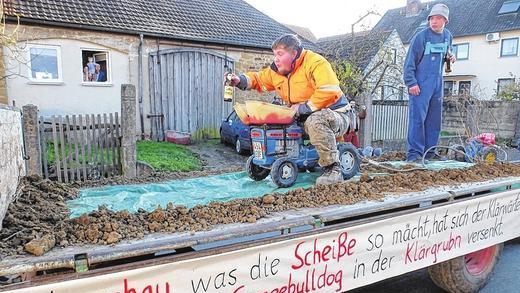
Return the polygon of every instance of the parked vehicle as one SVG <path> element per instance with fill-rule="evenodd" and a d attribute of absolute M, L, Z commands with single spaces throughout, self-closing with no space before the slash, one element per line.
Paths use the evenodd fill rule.
<path fill-rule="evenodd" d="M 221 143 L 226 144 L 230 144 L 234 146 L 237 153 L 242 154 L 251 153 L 251 147 L 250 130 L 248 126 L 241 122 L 237 115 L 235 111 L 232 111 L 226 119 L 222 121 L 220 128 L 220 139 Z"/>

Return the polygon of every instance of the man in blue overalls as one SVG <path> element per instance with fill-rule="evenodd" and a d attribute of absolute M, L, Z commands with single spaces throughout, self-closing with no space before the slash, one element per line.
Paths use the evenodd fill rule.
<path fill-rule="evenodd" d="M 441 128 L 443 88 L 443 69 L 445 55 L 449 54 L 453 36 L 445 27 L 449 19 L 449 8 L 443 4 L 436 4 L 428 15 L 429 27 L 417 33 L 411 41 L 404 67 L 404 81 L 408 88 L 409 94 L 409 121 L 407 142 L 408 146 L 406 160 L 413 162 L 421 162 L 425 151 L 431 147 L 437 145 Z M 425 156 L 429 159 L 432 155 L 432 151 Z M 455 58 L 450 54 L 451 62 L 455 62 Z"/>

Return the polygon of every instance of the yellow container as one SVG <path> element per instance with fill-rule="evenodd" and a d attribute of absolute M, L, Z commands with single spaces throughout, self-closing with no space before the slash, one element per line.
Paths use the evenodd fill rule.
<path fill-rule="evenodd" d="M 250 119 L 246 111 L 245 106 L 244 104 L 240 104 L 238 103 L 234 105 L 234 109 L 236 113 L 239 118 L 245 125 L 249 125 L 250 123 Z"/>
<path fill-rule="evenodd" d="M 296 112 L 290 108 L 259 101 L 245 101 L 245 109 L 247 114 L 249 118 L 249 124 L 292 124 Z"/>

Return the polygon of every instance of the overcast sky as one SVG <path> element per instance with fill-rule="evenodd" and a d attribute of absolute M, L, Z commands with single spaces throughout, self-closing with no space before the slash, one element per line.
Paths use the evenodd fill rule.
<path fill-rule="evenodd" d="M 248 3 L 277 21 L 283 23 L 306 27 L 310 29 L 317 38 L 328 36 L 348 33 L 351 29 L 351 24 L 355 22 L 368 11 L 373 10 L 378 11 L 381 16 L 374 16 L 369 18 L 364 24 L 368 28 L 374 26 L 383 14 L 389 9 L 407 6 L 406 5 L 407 0 L 244 0 Z M 356 31 L 361 30 L 359 26 Z"/>

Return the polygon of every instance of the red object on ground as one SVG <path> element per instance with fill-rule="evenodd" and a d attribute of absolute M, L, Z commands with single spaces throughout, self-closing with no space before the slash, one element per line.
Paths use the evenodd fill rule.
<path fill-rule="evenodd" d="M 166 141 L 173 143 L 179 144 L 186 145 L 190 143 L 191 134 L 186 132 L 181 132 L 173 130 L 167 130 L 166 129 L 165 134 Z"/>
<path fill-rule="evenodd" d="M 356 132 L 354 131 L 349 131 L 351 132 L 347 132 L 343 137 L 343 141 L 345 142 L 349 142 L 353 144 L 356 148 L 360 148 L 360 145 L 358 137 Z"/>
<path fill-rule="evenodd" d="M 483 133 L 479 135 L 472 138 L 483 144 L 488 145 L 495 145 L 496 142 L 494 133 Z"/>

